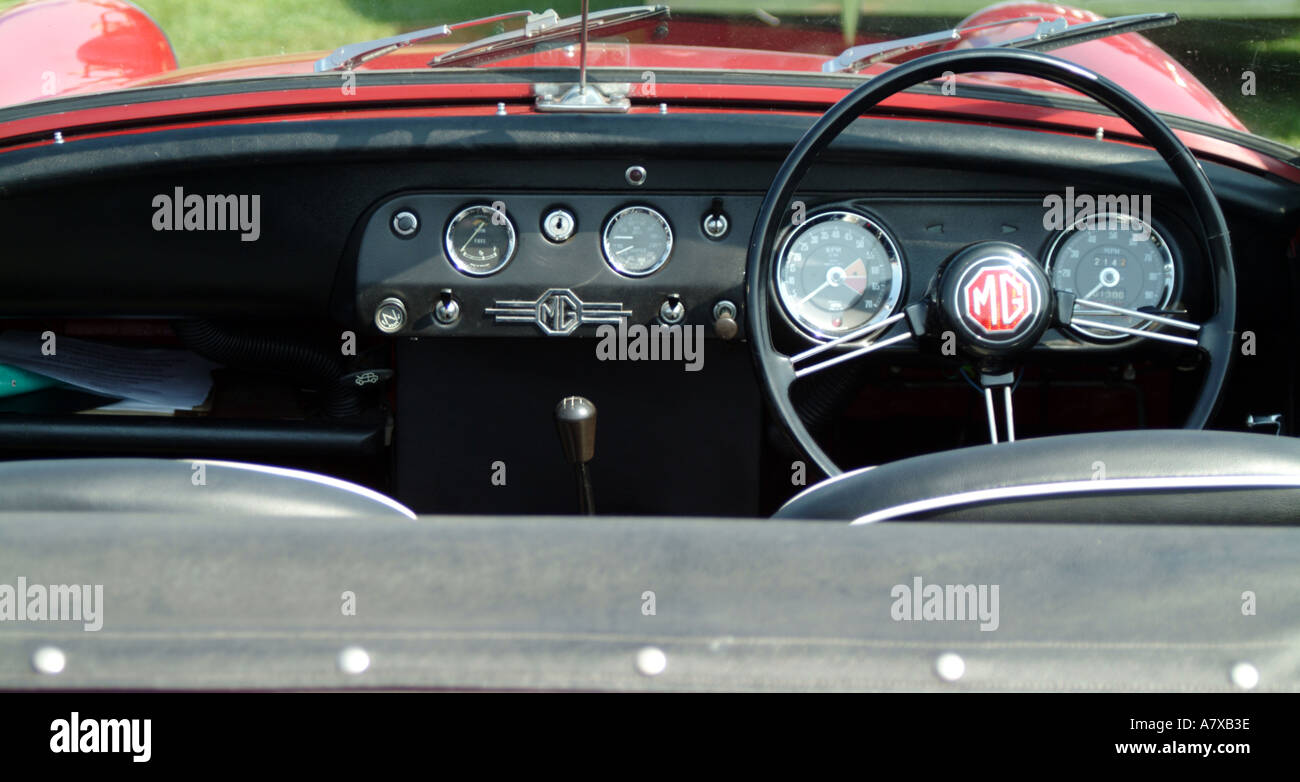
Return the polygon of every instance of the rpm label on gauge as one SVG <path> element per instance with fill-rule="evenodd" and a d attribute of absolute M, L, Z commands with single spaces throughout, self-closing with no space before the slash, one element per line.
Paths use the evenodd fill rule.
<path fill-rule="evenodd" d="M 1160 312 L 1169 305 L 1175 286 L 1175 262 L 1168 243 L 1154 227 L 1136 217 L 1114 213 L 1085 216 L 1057 236 L 1048 254 L 1046 268 L 1054 289 L 1072 293 L 1078 298 L 1074 313 L 1089 320 L 1130 328 L 1143 328 L 1151 325 L 1150 321 L 1086 305 L 1090 301 L 1136 310 L 1145 308 Z M 1126 339 L 1131 335 L 1093 327 L 1071 326 L 1072 330 L 1084 337 L 1104 341 Z"/>
<path fill-rule="evenodd" d="M 866 327 L 891 316 L 903 292 L 903 267 L 896 243 L 883 226 L 862 214 L 846 211 L 830 211 L 809 217 L 787 238 L 779 254 L 776 269 L 778 297 L 788 317 L 810 336 L 831 339 Z"/>
<path fill-rule="evenodd" d="M 631 206 L 618 211 L 608 219 L 602 237 L 602 249 L 607 263 L 616 271 L 626 276 L 639 277 L 650 275 L 662 267 L 671 255 L 673 243 L 672 229 L 665 217 L 654 209 L 644 206 Z"/>
<path fill-rule="evenodd" d="M 496 273 L 506 266 L 514 255 L 517 239 L 514 224 L 504 210 L 488 205 L 474 205 L 466 208 L 457 213 L 448 224 L 445 234 L 445 248 L 449 261 L 461 272 L 474 276 L 486 276 Z"/>

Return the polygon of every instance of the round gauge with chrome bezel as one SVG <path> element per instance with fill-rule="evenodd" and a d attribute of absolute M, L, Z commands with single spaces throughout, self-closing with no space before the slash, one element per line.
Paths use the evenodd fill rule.
<path fill-rule="evenodd" d="M 1079 301 L 1073 314 L 1088 320 L 1130 328 L 1148 328 L 1153 322 L 1136 317 L 1089 306 L 1083 301 L 1092 301 L 1133 310 L 1148 308 L 1159 312 L 1168 306 L 1174 294 L 1176 278 L 1175 261 L 1170 245 L 1152 225 L 1136 217 L 1120 213 L 1100 213 L 1086 216 L 1065 229 L 1053 241 L 1047 255 L 1045 268 L 1054 288 L 1074 294 Z M 1131 335 L 1099 328 L 1074 325 L 1071 330 L 1089 339 L 1107 341 L 1128 339 Z"/>
<path fill-rule="evenodd" d="M 514 224 L 506 212 L 495 205 L 474 205 L 462 209 L 448 223 L 445 234 L 445 249 L 448 258 L 454 267 L 463 273 L 474 276 L 488 276 L 501 270 L 510 262 L 516 250 L 517 236 Z"/>
<path fill-rule="evenodd" d="M 780 249 L 775 269 L 778 299 L 789 318 L 811 337 L 822 339 L 832 339 L 875 324 L 893 314 L 904 292 L 904 268 L 898 245 L 882 224 L 856 211 L 834 210 L 809 216 L 790 233 Z"/>
<path fill-rule="evenodd" d="M 606 222 L 602 237 L 602 250 L 607 263 L 617 272 L 626 276 L 639 277 L 650 275 L 662 267 L 668 260 L 673 248 L 673 235 L 671 227 L 666 218 L 653 208 L 638 205 L 624 208 L 613 214 Z"/>

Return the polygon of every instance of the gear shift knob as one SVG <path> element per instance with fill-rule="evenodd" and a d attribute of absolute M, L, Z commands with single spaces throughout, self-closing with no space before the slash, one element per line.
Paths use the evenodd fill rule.
<path fill-rule="evenodd" d="M 565 458 L 574 468 L 578 491 L 579 512 L 586 515 L 594 515 L 594 493 L 587 465 L 594 457 L 596 425 L 596 407 L 592 402 L 582 396 L 570 396 L 561 400 L 554 410 L 555 421 Z"/>
<path fill-rule="evenodd" d="M 587 464 L 594 456 L 597 411 L 595 405 L 586 398 L 579 396 L 570 396 L 561 400 L 555 409 L 554 417 L 566 461 L 574 465 Z"/>

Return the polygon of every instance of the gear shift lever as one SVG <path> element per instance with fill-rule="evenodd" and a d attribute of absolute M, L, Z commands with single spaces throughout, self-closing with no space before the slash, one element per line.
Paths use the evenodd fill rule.
<path fill-rule="evenodd" d="M 579 512 L 586 515 L 594 515 L 594 501 L 593 488 L 586 464 L 594 457 L 597 407 L 590 401 L 582 396 L 570 396 L 561 400 L 554 413 L 557 430 L 566 461 L 574 466 L 579 495 Z"/>

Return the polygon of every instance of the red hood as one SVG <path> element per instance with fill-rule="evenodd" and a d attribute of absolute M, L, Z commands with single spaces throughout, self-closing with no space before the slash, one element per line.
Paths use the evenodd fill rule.
<path fill-rule="evenodd" d="M 1247 129 L 1205 86 L 1171 56 L 1140 34 L 1126 34 L 1059 49 L 1053 53 L 1117 82 L 1155 110 L 1176 114 L 1243 131 Z M 987 8 L 967 18 L 960 25 L 969 26 L 1030 16 L 1065 17 L 1071 25 L 1103 19 L 1093 12 L 1055 4 L 1017 2 L 1013 1 Z M 1003 40 L 1033 33 L 1031 25 L 1022 24 L 996 30 L 996 37 L 975 35 L 953 48 L 961 48 L 982 45 L 986 39 Z M 1014 75 L 988 74 L 985 79 L 1010 86 L 1069 92 L 1058 86 Z"/>
<path fill-rule="evenodd" d="M 0 15 L 0 64 L 7 76 L 0 83 L 0 106 L 49 97 L 136 87 L 308 74 L 324 52 L 258 58 L 177 70 L 175 57 L 165 35 L 144 12 L 124 0 L 31 0 Z M 669 37 L 655 43 L 649 30 L 630 33 L 630 43 L 593 43 L 590 61 L 594 67 L 616 67 L 642 71 L 648 84 L 634 84 L 635 111 L 652 111 L 659 101 L 678 111 L 752 110 L 818 112 L 841 97 L 856 79 L 826 79 L 824 84 L 777 86 L 767 83 L 709 83 L 705 75 L 680 84 L 663 76 L 671 69 L 726 72 L 761 71 L 820 73 L 822 62 L 845 47 L 839 32 L 676 16 L 669 24 Z M 247 116 L 342 116 L 361 108 L 392 112 L 491 113 L 501 101 L 510 113 L 533 112 L 531 84 L 517 83 L 463 84 L 442 82 L 359 87 L 346 98 L 330 83 L 251 91 L 240 89 L 204 98 L 172 97 L 162 101 L 129 100 L 111 106 L 49 113 L 7 123 L 0 133 L 10 143 L 48 143 L 56 130 L 77 135 L 98 134 L 100 128 L 193 123 L 254 121 Z M 1115 80 L 1153 108 L 1237 130 L 1246 129 L 1201 83 L 1165 52 L 1137 34 L 1127 34 L 1060 49 L 1055 53 Z M 881 105 L 888 110 L 982 122 L 1003 122 L 1132 139 L 1132 130 L 1118 118 L 1075 110 L 984 100 L 959 93 L 957 97 L 902 92 Z M 1300 181 L 1300 170 L 1281 160 L 1221 139 L 1177 131 L 1198 155 Z M 1096 20 L 1096 14 L 1058 5 L 1012 1 L 986 8 L 965 20 L 967 25 L 1027 16 L 1064 17 L 1072 23 Z M 577 67 L 576 46 L 492 61 L 491 68 Z M 410 47 L 366 64 L 361 70 L 427 69 L 427 61 L 445 46 Z M 1069 91 L 1043 81 L 1005 74 L 972 74 L 961 80 L 1055 92 Z M 1029 31 L 1003 28 L 998 38 L 1018 36 Z M 880 39 L 864 32 L 857 43 Z"/>
<path fill-rule="evenodd" d="M 309 73 L 322 52 L 260 58 L 177 70 L 175 58 L 165 36 L 144 12 L 124 0 L 34 0 L 0 14 L 0 64 L 7 76 L 0 84 L 0 106 L 57 95 L 152 85 Z M 592 66 L 655 70 L 673 68 L 734 71 L 765 70 L 820 72 L 821 63 L 844 46 L 838 32 L 780 28 L 688 18 L 670 22 L 670 44 L 648 44 L 649 31 L 632 32 L 632 44 L 598 44 L 592 48 Z M 1061 49 L 1056 53 L 1119 82 L 1153 108 L 1240 130 L 1246 129 L 1202 84 L 1165 52 L 1140 35 L 1128 34 Z M 976 24 L 1028 16 L 1065 17 L 1073 24 L 1102 18 L 1090 12 L 1054 4 L 1013 2 L 992 6 L 969 17 L 963 24 Z M 362 70 L 423 69 L 432 56 L 450 46 L 429 46 L 403 50 L 368 63 Z M 492 63 L 493 67 L 577 67 L 576 52 L 571 48 L 524 54 Z M 1065 89 L 1041 81 L 1013 75 L 992 74 L 968 77 L 974 81 L 1059 92 Z M 1029 33 L 1029 29 L 997 29 L 998 40 Z M 825 54 L 791 54 L 780 49 L 822 49 Z M 863 42 L 879 38 L 865 33 L 858 38 Z M 726 46 L 695 45 L 705 41 Z"/>

